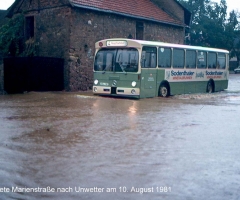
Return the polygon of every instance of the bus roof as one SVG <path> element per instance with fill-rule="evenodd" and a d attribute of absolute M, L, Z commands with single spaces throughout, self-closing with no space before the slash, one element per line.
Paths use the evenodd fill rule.
<path fill-rule="evenodd" d="M 181 44 L 168 43 L 157 41 L 150 41 L 140 40 L 121 38 L 113 38 L 109 39 L 106 39 L 96 42 L 95 46 L 99 48 L 104 47 L 110 46 L 111 45 L 107 45 L 107 41 L 123 42 L 128 42 L 125 44 L 128 44 L 129 47 L 140 47 L 144 45 L 155 46 L 162 47 L 181 48 L 188 49 L 205 51 L 209 51 L 225 53 L 229 53 L 229 51 L 222 49 L 206 47 L 198 46 L 185 45 Z M 124 44 L 125 43 L 121 43 L 119 46 L 116 44 L 112 45 L 115 47 L 124 47 Z M 103 46 L 98 45 L 102 42 Z M 126 46 L 128 45 L 125 45 Z"/>

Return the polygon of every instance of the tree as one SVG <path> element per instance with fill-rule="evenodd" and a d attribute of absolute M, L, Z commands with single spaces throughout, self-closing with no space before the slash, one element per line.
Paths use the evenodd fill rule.
<path fill-rule="evenodd" d="M 230 56 L 233 57 L 237 57 L 238 64 L 240 64 L 240 32 L 238 20 L 239 13 L 236 13 L 234 10 L 230 12 L 227 26 L 226 27 L 226 32 L 228 32 L 229 36 L 230 34 L 232 39 L 233 37 L 233 42 L 230 44 L 232 44 L 231 49 Z"/>
<path fill-rule="evenodd" d="M 1 27 L 0 28 L 0 48 L 2 52 L 6 55 L 10 55 L 9 54 L 13 56 L 19 55 L 22 50 L 24 45 L 23 42 L 24 33 L 23 32 L 24 20 L 24 16 L 22 15 L 18 15 L 13 18 L 9 20 L 7 24 L 5 24 Z"/>
<path fill-rule="evenodd" d="M 0 50 L 4 55 L 17 56 L 34 56 L 35 54 L 36 46 L 33 39 L 31 38 L 26 41 L 25 42 L 24 31 L 24 14 L 19 14 L 17 15 L 16 15 L 12 18 L 7 23 L 0 27 Z"/>
<path fill-rule="evenodd" d="M 188 43 L 192 45 L 206 46 L 210 47 L 221 48 L 229 50 L 231 54 L 229 55 L 232 57 L 236 56 L 239 62 L 240 60 L 240 31 L 239 20 L 240 14 L 233 10 L 227 16 L 227 7 L 226 0 L 221 0 L 220 4 L 207 0 L 179 0 L 180 3 L 190 11 L 192 12 L 192 24 L 190 30 L 190 40 Z"/>

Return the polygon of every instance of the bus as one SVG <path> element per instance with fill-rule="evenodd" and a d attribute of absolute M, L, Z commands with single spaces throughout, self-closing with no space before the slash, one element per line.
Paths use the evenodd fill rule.
<path fill-rule="evenodd" d="M 93 94 L 100 95 L 104 95 L 117 97 L 138 98 L 145 98 L 161 96 L 162 97 L 167 97 L 171 95 L 199 93 L 205 92 L 210 93 L 224 90 L 228 88 L 229 68 L 229 51 L 221 49 L 187 45 L 166 43 L 162 42 L 138 40 L 121 38 L 105 39 L 95 43 L 95 54 L 93 70 Z"/>

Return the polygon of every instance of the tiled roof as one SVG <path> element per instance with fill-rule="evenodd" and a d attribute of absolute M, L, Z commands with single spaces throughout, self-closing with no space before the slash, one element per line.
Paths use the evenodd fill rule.
<path fill-rule="evenodd" d="M 158 22 L 170 24 L 180 26 L 184 26 L 184 23 L 174 18 L 165 12 L 160 8 L 149 0 L 70 0 L 71 4 L 77 7 L 81 7 L 91 9 L 95 9 L 101 11 L 114 13 L 124 15 L 126 15 L 130 17 L 140 18 Z"/>

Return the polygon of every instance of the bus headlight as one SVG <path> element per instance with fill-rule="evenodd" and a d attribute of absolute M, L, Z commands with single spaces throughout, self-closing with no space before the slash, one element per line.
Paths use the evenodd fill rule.
<path fill-rule="evenodd" d="M 135 89 L 132 89 L 131 92 L 133 94 L 137 93 L 136 92 Z"/>
<path fill-rule="evenodd" d="M 133 81 L 132 83 L 132 87 L 135 87 L 137 85 L 136 81 Z"/>
<path fill-rule="evenodd" d="M 94 80 L 94 84 L 97 85 L 98 84 L 98 80 L 96 80 L 98 79 Z"/>
<path fill-rule="evenodd" d="M 97 92 L 97 87 L 94 87 L 94 92 Z"/>

